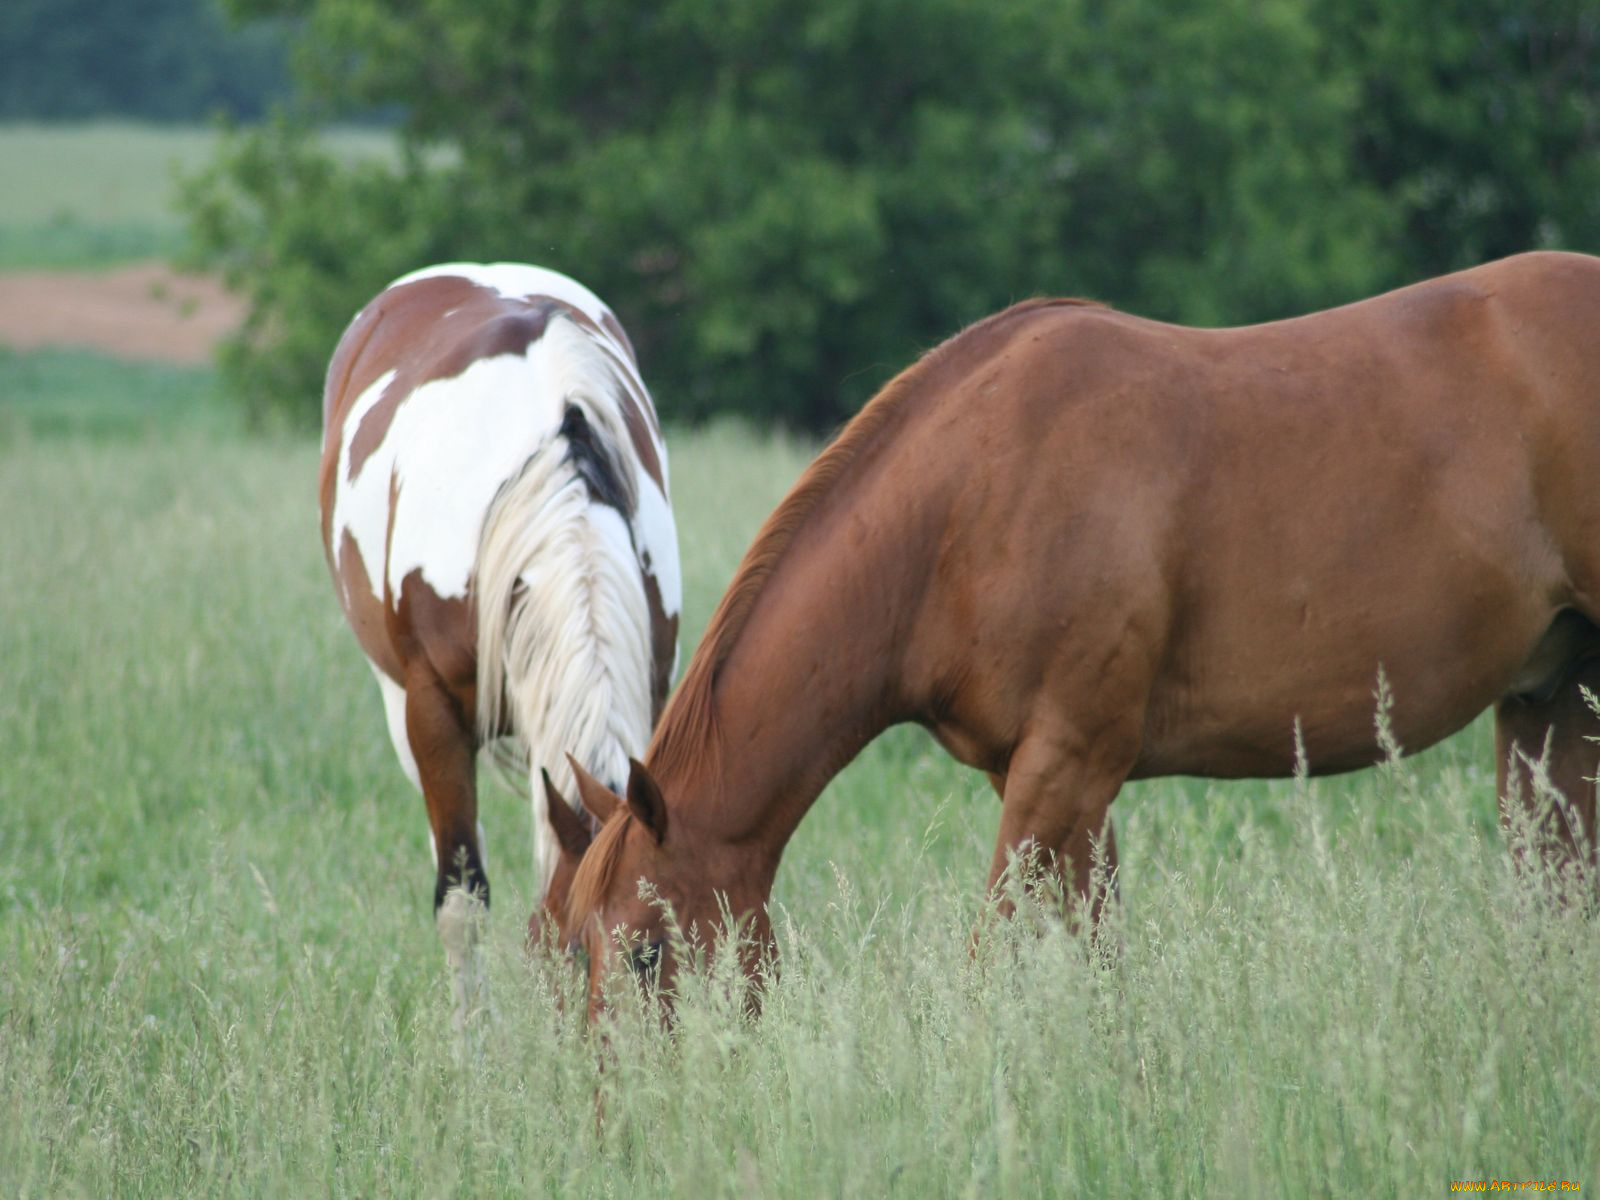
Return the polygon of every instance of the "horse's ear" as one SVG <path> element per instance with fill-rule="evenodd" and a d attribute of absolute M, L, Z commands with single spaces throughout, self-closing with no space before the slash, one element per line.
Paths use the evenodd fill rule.
<path fill-rule="evenodd" d="M 574 860 L 581 860 L 592 839 L 582 819 L 554 785 L 547 770 L 540 768 L 547 801 L 547 818 L 562 853 Z"/>
<path fill-rule="evenodd" d="M 600 822 L 604 824 L 620 809 L 621 801 L 613 792 L 587 772 L 579 762 L 569 753 L 567 758 L 577 783 L 580 799 L 584 808 Z"/>
<path fill-rule="evenodd" d="M 634 815 L 652 834 L 658 844 L 664 842 L 667 826 L 667 815 L 664 799 L 658 785 L 644 765 L 635 759 L 629 758 L 630 772 L 627 787 L 627 802 Z"/>

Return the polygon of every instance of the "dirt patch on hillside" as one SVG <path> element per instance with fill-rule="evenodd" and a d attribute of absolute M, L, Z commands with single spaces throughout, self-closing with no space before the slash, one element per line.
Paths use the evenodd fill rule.
<path fill-rule="evenodd" d="M 33 271 L 0 273 L 0 343 L 18 350 L 49 346 L 88 349 L 123 358 L 191 365 L 209 363 L 218 340 L 235 328 L 244 314 L 244 303 L 209 278 L 179 274 L 163 264 L 141 263 L 105 271 Z"/>

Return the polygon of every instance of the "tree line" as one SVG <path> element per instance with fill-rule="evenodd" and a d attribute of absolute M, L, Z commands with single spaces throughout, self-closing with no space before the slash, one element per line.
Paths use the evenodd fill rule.
<path fill-rule="evenodd" d="M 64 120 L 114 116 L 161 121 L 193 121 L 221 113 L 240 119 L 259 118 L 289 90 L 288 56 L 289 30 L 281 20 L 260 21 L 241 26 L 230 22 L 217 0 L 6 0 L 0 7 L 0 119 Z"/>
<path fill-rule="evenodd" d="M 427 0 L 236 0 L 239 14 L 294 25 L 297 99 L 288 115 L 230 138 L 215 164 L 186 188 L 197 263 L 220 269 L 251 298 L 252 314 L 223 365 L 253 410 L 313 422 L 326 356 L 350 315 L 386 281 L 422 263 L 459 258 L 531 260 L 575 275 L 604 296 L 629 328 L 661 410 L 679 420 L 732 412 L 811 431 L 830 429 L 915 355 L 976 318 L 1032 294 L 1084 295 L 1145 315 L 1198 324 L 1242 323 L 1309 310 L 1536 246 L 1600 250 L 1600 13 L 1592 0 L 829 0 Z M 398 162 L 340 165 L 316 149 L 314 124 L 344 112 L 394 111 L 403 151 Z"/>

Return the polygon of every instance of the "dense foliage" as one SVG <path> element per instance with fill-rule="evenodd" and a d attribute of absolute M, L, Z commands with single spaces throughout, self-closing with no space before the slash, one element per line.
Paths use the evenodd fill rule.
<path fill-rule="evenodd" d="M 0 16 L 0 119 L 56 119 L 112 116 L 167 120 L 195 120 L 219 111 L 238 117 L 257 117 L 288 87 L 286 31 L 281 22 L 258 22 L 242 29 L 229 23 L 217 0 L 5 0 Z"/>
<path fill-rule="evenodd" d="M 254 316 L 224 365 L 255 408 L 313 416 L 322 367 L 344 321 L 389 278 L 424 262 L 450 258 L 534 260 L 582 278 L 609 300 L 633 335 L 662 409 L 682 419 L 728 410 L 817 430 L 849 414 L 898 367 L 966 322 L 1032 293 L 1084 294 L 1151 315 L 1198 323 L 1245 322 L 1322 306 L 1505 252 L 1545 245 L 1600 249 L 1600 11 L 1580 0 L 1359 0 L 1221 0 L 1198 8 L 1172 0 L 831 0 L 675 0 L 644 7 L 622 0 L 433 0 L 396 10 L 384 0 L 240 0 L 246 15 L 294 19 L 302 30 L 300 115 L 232 140 L 216 166 L 188 189 L 198 260 L 222 267 L 254 300 Z M 401 113 L 402 162 L 338 167 L 310 141 L 311 118 L 379 108 Z"/>

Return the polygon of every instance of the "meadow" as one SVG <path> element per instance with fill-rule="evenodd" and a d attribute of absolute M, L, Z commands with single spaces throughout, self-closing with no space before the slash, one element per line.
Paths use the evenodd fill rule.
<path fill-rule="evenodd" d="M 214 153 L 219 134 L 208 128 L 167 127 L 112 120 L 69 124 L 0 124 L 0 128 L 0 268 L 88 268 L 179 252 L 183 244 L 183 222 L 172 203 L 178 178 L 200 171 Z M 373 130 L 341 129 L 325 135 L 324 144 L 343 160 L 381 158 L 395 154 L 392 138 Z"/>
<path fill-rule="evenodd" d="M 1492 728 L 1482 720 L 1431 752 L 1340 779 L 1232 783 L 1159 779 L 1128 788 L 1118 803 L 1122 903 L 1110 917 L 1121 953 L 1108 963 L 1039 912 L 999 929 L 970 955 L 999 808 L 986 784 L 909 728 L 882 737 L 827 790 L 789 848 L 773 899 L 783 967 L 758 1020 L 745 1019 L 725 977 L 689 979 L 671 1032 L 622 1006 L 605 1056 L 570 1007 L 579 983 L 569 962 L 527 958 L 521 940 L 533 885 L 526 801 L 492 786 L 482 801 L 496 905 L 489 929 L 493 1010 L 480 1055 L 461 1061 L 450 1029 L 448 985 L 430 913 L 432 882 L 422 804 L 393 760 L 371 676 L 339 614 L 317 542 L 312 440 L 247 435 L 206 371 L 128 368 L 84 353 L 0 353 L 0 974 L 0 1196 L 235 1196 L 1297 1196 L 1446 1194 L 1456 1180 L 1600 1182 L 1600 944 L 1592 921 L 1546 902 L 1537 880 L 1517 877 L 1495 821 Z M 723 425 L 668 433 L 684 560 L 686 656 L 753 532 L 815 447 Z"/>

